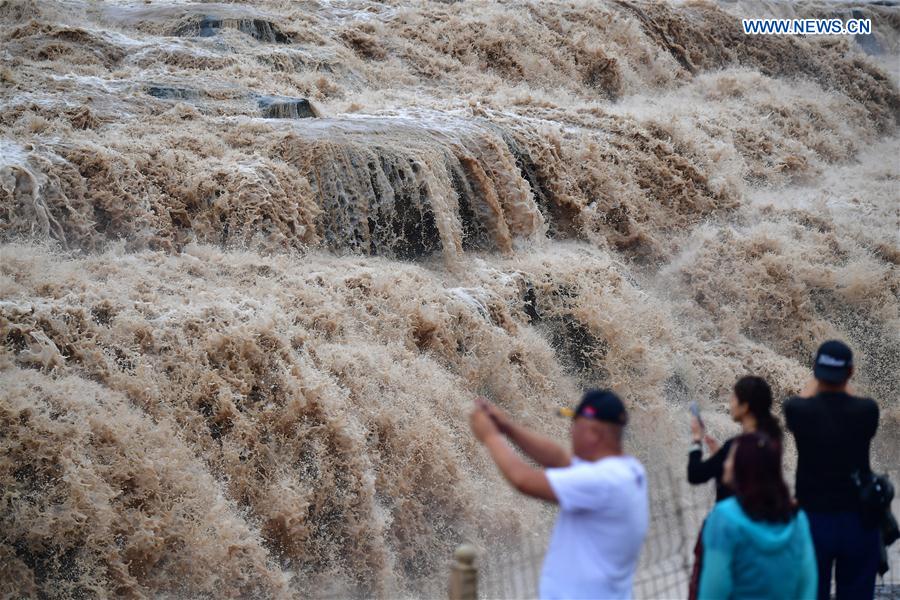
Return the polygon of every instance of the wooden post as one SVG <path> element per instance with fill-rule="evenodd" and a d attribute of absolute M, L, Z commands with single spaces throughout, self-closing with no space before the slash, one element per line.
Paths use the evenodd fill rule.
<path fill-rule="evenodd" d="M 454 551 L 454 560 L 451 569 L 449 595 L 449 600 L 477 600 L 477 569 L 474 565 L 476 554 L 475 548 L 468 544 L 462 544 Z"/>

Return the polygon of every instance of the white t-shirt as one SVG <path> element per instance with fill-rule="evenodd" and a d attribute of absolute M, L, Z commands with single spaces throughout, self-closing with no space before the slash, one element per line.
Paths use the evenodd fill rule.
<path fill-rule="evenodd" d="M 648 505 L 646 473 L 640 462 L 631 456 L 617 456 L 589 462 L 575 458 L 569 467 L 546 469 L 546 475 L 559 503 L 560 510 L 544 562 L 540 585 L 540 595 L 543 600 L 579 599 L 606 600 L 631 598 L 633 579 L 640 551 L 648 526 Z"/>

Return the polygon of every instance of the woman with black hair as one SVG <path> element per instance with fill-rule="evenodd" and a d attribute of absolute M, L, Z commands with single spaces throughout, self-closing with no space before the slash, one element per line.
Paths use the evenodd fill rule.
<path fill-rule="evenodd" d="M 783 436 L 782 430 L 777 419 L 771 412 L 773 400 L 771 389 L 765 379 L 757 376 L 744 376 L 735 383 L 730 401 L 730 414 L 733 421 L 740 423 L 743 433 L 750 433 L 758 431 L 765 433 L 780 446 Z M 733 495 L 733 491 L 722 483 L 723 466 L 734 438 L 727 440 L 724 445 L 720 445 L 717 440 L 705 434 L 705 430 L 698 418 L 694 417 L 691 423 L 693 442 L 690 450 L 687 473 L 688 481 L 695 485 L 705 483 L 714 478 L 716 482 L 716 502 L 720 501 Z M 712 455 L 707 460 L 703 460 L 702 449 L 702 441 L 705 441 Z"/>
<path fill-rule="evenodd" d="M 734 439 L 724 465 L 723 481 L 734 490 L 734 496 L 718 503 L 708 517 L 703 530 L 704 557 L 698 595 L 700 599 L 778 598 L 804 600 L 816 598 L 818 576 L 815 552 L 806 515 L 794 505 L 783 477 L 781 463 L 781 445 L 762 433 L 749 433 Z"/>
<path fill-rule="evenodd" d="M 760 431 L 768 435 L 780 448 L 783 436 L 782 430 L 777 419 L 771 412 L 773 397 L 770 387 L 764 378 L 756 376 L 744 376 L 735 383 L 730 401 L 730 416 L 736 422 L 740 424 L 744 434 Z M 731 438 L 722 445 L 712 437 L 706 434 L 704 426 L 697 417 L 693 417 L 691 423 L 693 441 L 690 451 L 687 472 L 688 482 L 695 485 L 702 484 L 714 479 L 716 483 L 716 503 L 730 498 L 735 492 L 722 481 L 724 463 L 735 438 Z M 697 590 L 703 558 L 702 529 L 694 549 L 695 561 L 689 585 L 689 600 L 694 600 L 697 596 Z M 712 455 L 708 459 L 703 460 L 702 442 L 705 441 Z"/>

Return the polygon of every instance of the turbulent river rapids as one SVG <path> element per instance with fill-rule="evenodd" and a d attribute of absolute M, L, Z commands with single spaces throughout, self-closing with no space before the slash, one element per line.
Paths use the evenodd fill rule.
<path fill-rule="evenodd" d="M 448 557 L 465 540 L 486 551 L 547 529 L 553 510 L 513 494 L 468 432 L 467 415 L 475 395 L 484 394 L 524 423 L 565 441 L 568 425 L 555 413 L 591 385 L 620 391 L 633 416 L 627 446 L 651 471 L 683 468 L 688 402 L 698 400 L 715 435 L 734 433 L 726 411 L 731 384 L 744 373 L 764 375 L 780 399 L 802 387 L 817 343 L 834 336 L 849 341 L 857 356 L 856 388 L 879 401 L 883 419 L 874 449 L 876 469 L 900 465 L 900 91 L 900 7 L 888 2 L 854 5 L 829 2 L 462 1 L 268 0 L 251 3 L 193 3 L 178 1 L 0 0 L 0 598 L 414 596 L 443 595 Z M 869 17 L 874 29 L 869 36 L 745 36 L 739 18 L 748 17 Z"/>

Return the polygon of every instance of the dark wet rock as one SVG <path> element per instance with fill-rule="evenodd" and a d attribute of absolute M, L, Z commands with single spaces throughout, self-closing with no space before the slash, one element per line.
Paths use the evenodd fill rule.
<path fill-rule="evenodd" d="M 535 323 L 541 321 L 541 316 L 537 309 L 537 300 L 535 288 L 531 282 L 526 282 L 525 292 L 523 296 L 523 310 L 528 317 L 530 322 Z"/>
<path fill-rule="evenodd" d="M 314 118 L 320 116 L 309 100 L 302 98 L 278 97 L 266 96 L 258 98 L 257 102 L 264 118 L 288 119 L 309 118 Z"/>
<path fill-rule="evenodd" d="M 672 375 L 665 381 L 663 386 L 665 397 L 670 403 L 677 404 L 684 404 L 692 400 L 692 395 L 689 387 L 682 376 L 676 373 Z"/>
<path fill-rule="evenodd" d="M 288 35 L 281 31 L 279 27 L 273 23 L 264 19 L 248 18 L 243 19 L 235 18 L 223 18 L 212 16 L 206 16 L 195 20 L 177 29 L 175 35 L 187 37 L 211 37 L 217 35 L 221 29 L 235 29 L 260 41 L 270 43 L 288 44 L 293 41 Z"/>
<path fill-rule="evenodd" d="M 869 55 L 880 55 L 883 51 L 874 34 L 856 34 L 854 37 L 855 42 Z M 865 14 L 859 10 L 852 10 L 852 17 L 855 19 L 862 19 L 866 18 Z"/>
<path fill-rule="evenodd" d="M 568 314 L 550 320 L 552 341 L 559 361 L 571 372 L 581 377 L 588 379 L 602 380 L 609 376 L 603 365 L 609 350 L 608 342 L 597 337 L 588 326 L 578 320 L 574 315 Z"/>
<path fill-rule="evenodd" d="M 385 157 L 379 157 L 378 165 L 373 161 L 368 162 L 368 168 L 375 193 L 375 202 L 371 205 L 367 223 L 370 238 L 368 252 L 373 255 L 385 254 L 385 249 L 389 248 L 392 255 L 402 260 L 407 260 L 435 253 L 441 249 L 441 242 L 434 213 L 425 187 L 418 184 L 414 176 L 419 170 L 419 165 L 411 160 L 406 163 L 392 161 Z M 383 184 L 377 178 L 377 172 L 386 174 L 393 190 L 392 194 L 378 188 Z"/>
<path fill-rule="evenodd" d="M 589 324 L 582 322 L 573 312 L 580 292 L 575 285 L 559 284 L 542 293 L 538 293 L 530 281 L 523 299 L 527 302 L 524 308 L 534 324 L 537 318 L 539 325 L 549 335 L 558 360 L 572 374 L 586 381 L 596 382 L 605 380 L 609 375 L 605 363 L 609 350 L 609 343 L 591 329 Z"/>
<path fill-rule="evenodd" d="M 154 97 L 162 99 L 175 99 L 180 100 L 199 99 L 201 96 L 201 92 L 197 90 L 186 88 L 180 88 L 163 85 L 149 85 L 146 89 L 147 93 Z"/>

